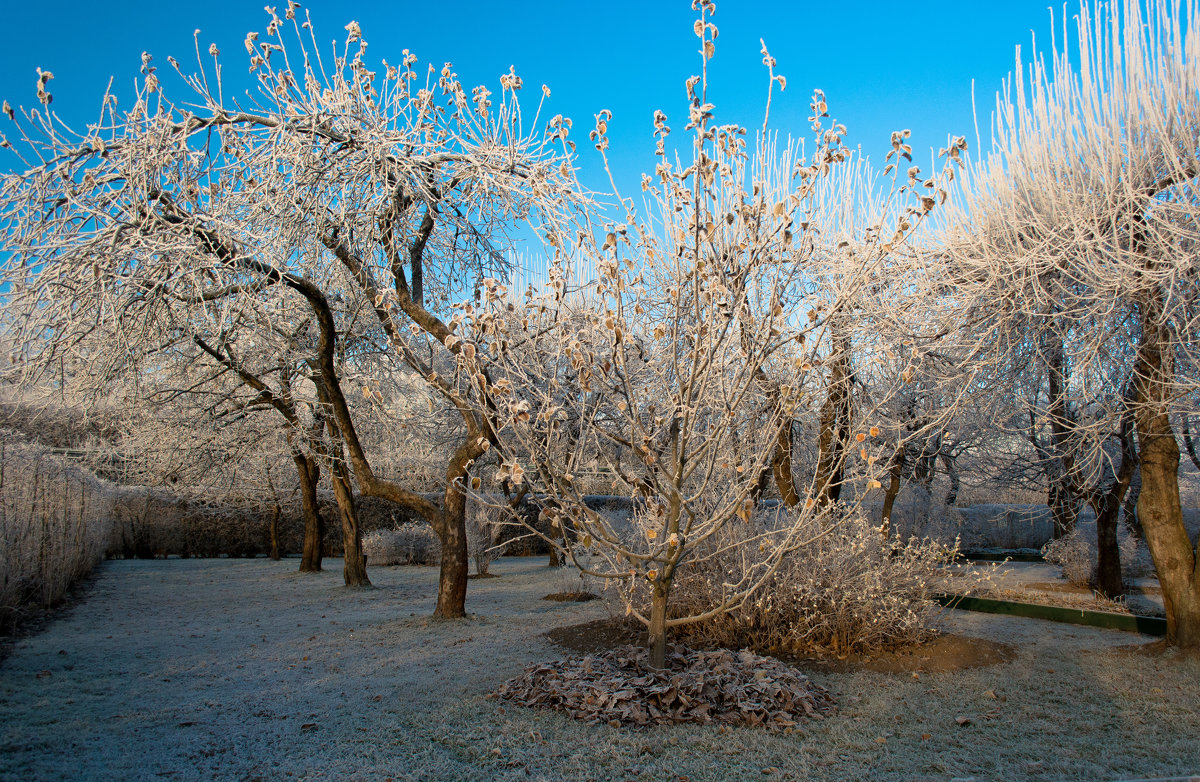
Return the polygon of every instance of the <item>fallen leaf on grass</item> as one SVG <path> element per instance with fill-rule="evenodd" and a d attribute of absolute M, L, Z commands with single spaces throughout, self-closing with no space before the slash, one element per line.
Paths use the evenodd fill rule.
<path fill-rule="evenodd" d="M 971 720 L 964 716 L 958 716 L 955 721 L 958 725 L 963 727 L 967 726 L 971 724 Z"/>

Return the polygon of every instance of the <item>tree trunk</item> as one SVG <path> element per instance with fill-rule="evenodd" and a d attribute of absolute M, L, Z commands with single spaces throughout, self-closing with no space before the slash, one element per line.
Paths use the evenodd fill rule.
<path fill-rule="evenodd" d="M 297 451 L 293 451 L 292 456 L 297 468 L 304 525 L 304 536 L 302 558 L 300 568 L 301 572 L 321 572 L 322 555 L 323 521 L 320 515 L 317 491 L 320 474 L 319 465 L 315 459 Z"/>
<path fill-rule="evenodd" d="M 657 669 L 665 669 L 667 604 L 670 584 L 662 580 L 655 582 L 652 599 L 650 622 L 648 626 L 648 642 L 650 658 L 650 666 Z"/>
<path fill-rule="evenodd" d="M 818 446 L 817 470 L 814 482 L 817 493 L 817 502 L 822 506 L 834 504 L 839 500 L 843 483 L 846 443 L 849 438 L 851 403 L 850 345 L 848 338 L 835 337 L 836 353 L 832 359 L 828 392 L 820 414 L 820 432 Z"/>
<path fill-rule="evenodd" d="M 1136 403 L 1135 414 L 1139 445 L 1142 483 L 1137 512 L 1160 581 L 1167 618 L 1167 641 L 1189 649 L 1200 649 L 1200 556 L 1192 547 L 1183 521 L 1178 482 L 1180 453 L 1168 415 L 1167 401 L 1173 376 L 1173 358 L 1168 324 L 1162 322 L 1160 302 L 1149 298 L 1140 302 L 1142 333 L 1135 371 Z"/>
<path fill-rule="evenodd" d="M 782 503 L 787 507 L 793 507 L 799 504 L 799 494 L 795 486 L 792 468 L 793 433 L 793 422 L 789 419 L 784 422 L 777 436 L 771 463 L 771 468 Z"/>
<path fill-rule="evenodd" d="M 1120 462 L 1115 474 L 1113 483 L 1101 497 L 1096 509 L 1098 560 L 1095 587 L 1102 596 L 1112 599 L 1124 593 L 1117 530 L 1121 505 L 1132 479 L 1135 467 L 1136 451 L 1133 440 L 1134 436 L 1132 383 L 1126 397 L 1118 437 L 1121 447 Z"/>
<path fill-rule="evenodd" d="M 281 560 L 279 542 L 279 522 L 282 510 L 281 505 L 277 502 L 273 504 L 269 526 L 270 558 L 275 561 Z"/>
<path fill-rule="evenodd" d="M 922 487 L 927 494 L 932 495 L 932 487 L 936 474 L 936 463 L 940 453 L 942 436 L 940 432 L 935 432 L 924 437 L 922 441 L 922 449 L 914 464 L 912 481 Z M 922 430 L 929 425 L 928 419 L 923 418 L 920 422 Z"/>
<path fill-rule="evenodd" d="M 438 532 L 442 549 L 437 600 L 434 617 L 446 619 L 465 617 L 465 601 L 469 569 L 469 562 L 465 526 L 465 496 L 460 492 L 453 491 L 453 485 L 449 485 L 446 492 L 446 505 Z"/>
<path fill-rule="evenodd" d="M 1053 538 L 1057 540 L 1069 534 L 1075 527 L 1081 508 L 1080 500 L 1066 483 L 1065 479 L 1060 477 L 1052 479 L 1048 489 L 1048 495 L 1047 504 L 1050 508 L 1053 524 Z"/>
<path fill-rule="evenodd" d="M 944 499 L 944 504 L 947 508 L 956 505 L 960 489 L 960 477 L 957 465 L 957 461 L 956 457 L 946 453 L 942 453 L 942 459 L 943 463 L 946 468 L 950 484 L 949 489 Z"/>
<path fill-rule="evenodd" d="M 885 493 L 881 517 L 881 533 L 885 542 L 890 538 L 892 514 L 895 500 L 901 488 L 901 480 L 905 464 L 906 448 L 901 440 L 893 454 L 889 467 L 890 481 Z"/>
<path fill-rule="evenodd" d="M 1141 478 L 1140 459 L 1135 452 L 1134 466 L 1132 479 L 1122 507 L 1122 511 L 1125 523 L 1136 536 L 1144 540 L 1144 534 L 1137 513 L 1137 506 L 1140 496 L 1142 482 Z"/>
<path fill-rule="evenodd" d="M 1051 432 L 1051 463 L 1048 477 L 1047 502 L 1052 514 L 1054 540 L 1064 537 L 1074 529 L 1081 507 L 1079 493 L 1074 484 L 1075 459 L 1071 449 L 1070 438 L 1074 425 L 1068 403 L 1070 371 L 1061 337 L 1054 337 L 1047 350 L 1049 413 Z"/>
<path fill-rule="evenodd" d="M 1097 531 L 1098 561 L 1095 588 L 1100 595 L 1113 600 L 1124 592 L 1117 536 L 1117 526 L 1120 504 L 1119 497 L 1111 492 L 1105 495 L 1096 519 Z"/>
<path fill-rule="evenodd" d="M 366 559 L 362 552 L 362 543 L 361 528 L 358 522 L 356 505 L 353 494 L 353 489 L 348 469 L 345 462 L 335 456 L 331 463 L 331 478 L 341 523 L 344 554 L 344 580 L 346 586 L 371 586 L 366 569 Z"/>
<path fill-rule="evenodd" d="M 457 450 L 450 463 L 447 474 L 442 512 L 435 530 L 440 538 L 442 550 L 437 601 L 434 616 L 445 619 L 466 617 L 465 602 L 469 570 L 469 562 L 466 531 L 466 494 L 463 488 L 469 480 L 469 466 L 478 454 L 469 438 Z"/>
<path fill-rule="evenodd" d="M 279 522 L 282 510 L 278 492 L 271 478 L 270 460 L 264 460 L 264 464 L 267 482 L 271 495 L 272 502 L 270 519 L 268 523 L 268 532 L 270 552 L 269 557 L 276 562 L 280 559 L 279 536 Z"/>
<path fill-rule="evenodd" d="M 1200 470 L 1200 456 L 1198 456 L 1191 433 L 1189 423 L 1190 415 L 1185 413 L 1181 416 L 1182 420 L 1182 431 L 1184 444 L 1187 452 L 1193 464 Z"/>
<path fill-rule="evenodd" d="M 550 532 L 549 557 L 548 566 L 552 568 L 562 567 L 562 562 L 556 542 L 560 536 L 558 533 L 559 525 L 555 517 L 551 517 L 550 522 Z"/>

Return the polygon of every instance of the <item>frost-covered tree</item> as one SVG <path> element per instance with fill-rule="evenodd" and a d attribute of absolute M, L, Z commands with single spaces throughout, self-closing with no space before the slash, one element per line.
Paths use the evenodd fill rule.
<path fill-rule="evenodd" d="M 114 96 L 104 96 L 100 121 L 79 133 L 63 125 L 49 110 L 49 73 L 39 81 L 40 106 L 16 119 L 27 169 L 0 182 L 5 276 L 29 316 L 16 338 L 40 361 L 71 352 L 98 372 L 121 371 L 133 360 L 146 361 L 197 333 L 219 335 L 248 323 L 262 333 L 299 326 L 293 314 L 305 310 L 305 349 L 285 357 L 317 381 L 327 429 L 342 443 L 345 481 L 353 480 L 361 494 L 386 498 L 428 521 L 441 538 L 443 552 L 437 616 L 463 616 L 467 580 L 464 480 L 489 441 L 489 428 L 471 398 L 479 392 L 473 378 L 453 375 L 456 358 L 475 349 L 457 337 L 447 303 L 469 296 L 483 276 L 504 276 L 506 234 L 515 224 L 553 224 L 577 193 L 568 155 L 569 120 L 523 115 L 517 97 L 523 81 L 512 72 L 502 75 L 498 94 L 482 86 L 467 92 L 449 65 L 418 72 L 416 56 L 407 51 L 375 70 L 365 62 L 366 45 L 357 22 L 349 23 L 343 43 L 324 51 L 297 3 L 289 2 L 280 17 L 271 8 L 266 34 L 250 33 L 244 42 L 257 89 L 237 99 L 222 86 L 223 59 L 216 47 L 197 44 L 197 72 L 188 76 L 169 58 L 183 83 L 181 100 L 173 100 L 147 53 L 133 106 L 119 112 Z M 345 380 L 358 358 L 346 336 L 370 334 L 376 349 L 414 375 L 460 417 L 456 442 L 445 464 L 440 501 L 432 501 L 374 467 L 347 396 L 360 390 L 382 404 L 381 383 L 364 377 L 349 391 Z M 216 338 L 210 345 L 219 354 L 231 341 Z"/>
<path fill-rule="evenodd" d="M 769 580 L 787 555 L 810 541 L 815 518 L 832 527 L 869 488 L 878 488 L 876 455 L 865 440 L 879 431 L 851 428 L 873 416 L 867 403 L 851 416 L 847 400 L 856 364 L 892 348 L 882 327 L 896 318 L 898 296 L 917 256 L 897 253 L 921 218 L 936 205 L 938 186 L 913 167 L 898 182 L 905 208 L 885 210 L 853 238 L 842 236 L 826 195 L 839 167 L 851 165 L 843 127 L 829 120 L 825 98 L 818 90 L 810 101 L 814 146 L 780 142 L 765 131 L 749 144 L 745 127 L 718 124 L 708 96 L 708 70 L 717 35 L 711 2 L 695 2 L 702 71 L 687 81 L 689 104 L 680 162 L 671 160 L 672 133 L 664 113 L 655 113 L 656 166 L 642 178 L 647 207 L 640 214 L 624 199 L 622 221 L 607 224 L 595 235 L 549 237 L 560 253 L 548 291 L 513 297 L 494 280 L 485 289 L 486 308 L 472 308 L 465 318 L 479 353 L 489 356 L 493 377 L 483 378 L 496 405 L 488 411 L 505 451 L 497 477 L 531 483 L 546 515 L 567 533 L 562 543 L 582 572 L 619 582 L 629 613 L 648 627 L 652 665 L 663 666 L 668 629 L 714 617 L 740 606 Z M 790 449 L 789 429 L 799 418 L 830 439 L 796 480 L 789 459 L 782 469 L 797 498 L 776 513 L 760 509 L 764 478 Z M 672 613 L 671 589 L 683 572 L 737 549 L 742 567 L 724 574 L 718 598 L 700 610 Z M 599 513 L 585 503 L 579 474 L 604 467 L 635 508 L 629 520 Z M 589 137 L 607 161 L 609 112 L 600 112 Z M 597 272 L 592 283 L 574 290 L 571 260 Z M 893 136 L 894 154 L 910 155 L 903 131 Z M 459 371 L 472 374 L 476 366 L 464 359 Z M 769 70 L 772 90 L 785 81 Z"/>
<path fill-rule="evenodd" d="M 1089 419 L 1096 444 L 1122 429 L 1124 377 L 1132 384 L 1128 399 L 1137 440 L 1142 483 L 1137 512 L 1163 588 L 1170 640 L 1183 646 L 1200 646 L 1200 554 L 1190 541 L 1182 520 L 1178 481 L 1179 452 L 1171 417 L 1187 411 L 1200 377 L 1196 372 L 1198 223 L 1200 158 L 1200 13 L 1195 2 L 1083 2 L 1069 36 L 1016 71 L 997 99 L 993 152 L 979 161 L 945 241 L 950 285 L 969 303 L 981 361 L 999 361 L 1032 338 L 1048 346 L 1046 365 L 1066 383 L 1065 366 L 1090 382 L 1079 385 L 1079 407 L 1108 412 Z M 1074 414 L 1052 392 L 1050 413 L 1062 436 L 1079 430 Z"/>

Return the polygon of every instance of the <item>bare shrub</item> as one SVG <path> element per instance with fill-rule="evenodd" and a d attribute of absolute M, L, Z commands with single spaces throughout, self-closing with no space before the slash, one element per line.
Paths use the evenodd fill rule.
<path fill-rule="evenodd" d="M 1060 567 L 1062 576 L 1074 585 L 1092 588 L 1097 584 L 1098 560 L 1098 550 L 1096 532 L 1093 526 L 1081 525 L 1063 537 L 1049 542 L 1041 550 L 1046 561 Z M 1155 572 L 1148 552 L 1125 523 L 1120 523 L 1117 528 L 1117 534 L 1123 580 L 1128 580 L 1145 576 Z"/>
<path fill-rule="evenodd" d="M 441 545 L 435 533 L 427 523 L 403 523 L 390 530 L 377 530 L 365 536 L 363 540 L 363 551 L 372 565 L 437 565 L 441 559 Z"/>
<path fill-rule="evenodd" d="M 48 453 L 44 448 L 24 441 L 13 433 L 0 430 L 0 585 L 0 623 L 5 624 L 20 617 L 27 609 L 51 607 L 60 601 L 74 582 L 85 576 L 102 560 L 112 536 L 112 513 L 114 493 L 112 485 L 72 463 Z"/>
<path fill-rule="evenodd" d="M 500 538 L 505 524 L 516 524 L 513 512 L 503 505 L 482 502 L 475 497 L 469 497 L 467 503 L 465 524 L 466 530 L 468 555 L 475 564 L 476 576 L 487 576 L 490 563 L 505 553 L 508 544 Z"/>
<path fill-rule="evenodd" d="M 614 585 L 587 573 L 586 568 L 590 555 L 584 552 L 577 552 L 577 557 L 583 559 L 585 564 L 583 569 L 571 561 L 567 561 L 555 569 L 555 584 L 556 590 L 544 599 L 568 601 L 587 601 L 599 596 L 600 592 Z M 616 600 L 617 589 L 607 589 L 611 597 Z"/>
<path fill-rule="evenodd" d="M 931 598 L 938 589 L 939 568 L 954 558 L 955 549 L 929 539 L 910 538 L 907 542 L 885 541 L 876 526 L 856 514 L 821 534 L 815 523 L 809 534 L 815 540 L 788 556 L 767 585 L 743 605 L 729 613 L 686 629 L 692 643 L 784 653 L 830 653 L 841 656 L 896 647 L 926 640 L 941 607 Z M 756 547 L 756 535 L 736 530 L 742 538 L 722 541 L 726 551 L 678 583 L 681 610 L 695 610 L 694 606 L 707 604 L 720 594 L 722 584 L 758 555 L 746 550 L 748 543 Z M 756 519 L 757 524 L 769 525 L 772 521 Z"/>

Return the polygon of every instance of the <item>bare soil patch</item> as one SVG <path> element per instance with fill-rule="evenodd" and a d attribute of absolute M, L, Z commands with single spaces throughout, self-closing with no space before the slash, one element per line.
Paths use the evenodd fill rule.
<path fill-rule="evenodd" d="M 863 670 L 881 673 L 911 673 L 930 672 L 945 673 L 1008 663 L 1016 658 L 1018 649 L 1014 645 L 998 641 L 950 633 L 943 633 L 924 643 L 909 647 L 866 655 L 853 655 L 843 659 L 824 657 L 794 658 L 797 663 L 813 669 L 839 673 Z"/>
<path fill-rule="evenodd" d="M 926 643 L 891 651 L 849 656 L 842 658 L 781 654 L 764 651 L 760 652 L 789 663 L 816 670 L 841 673 L 857 671 L 869 671 L 881 673 L 950 672 L 1006 663 L 1016 658 L 1017 649 L 1014 645 L 998 641 L 943 632 Z M 595 653 L 627 645 L 644 645 L 647 641 L 646 632 L 640 623 L 622 618 L 597 620 L 554 629 L 545 634 L 558 646 L 581 653 Z"/>
<path fill-rule="evenodd" d="M 1112 652 L 1116 655 L 1124 655 L 1158 659 L 1168 662 L 1189 660 L 1194 661 L 1200 661 L 1200 650 L 1184 650 L 1171 645 L 1163 638 L 1149 643 L 1132 644 L 1115 648 Z"/>
<path fill-rule="evenodd" d="M 572 591 L 570 592 L 559 592 L 548 594 L 541 599 L 554 602 L 586 602 L 599 599 L 599 596 L 594 593 L 585 591 Z"/>

